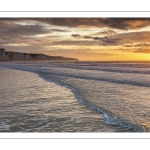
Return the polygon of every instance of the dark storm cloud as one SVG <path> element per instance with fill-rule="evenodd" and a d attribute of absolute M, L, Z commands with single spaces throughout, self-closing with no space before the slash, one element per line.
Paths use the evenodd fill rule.
<path fill-rule="evenodd" d="M 124 47 L 146 47 L 150 46 L 150 43 L 140 43 L 136 44 L 125 44 Z"/>
<path fill-rule="evenodd" d="M 17 44 L 22 43 L 27 44 L 31 44 L 35 43 L 36 35 L 51 33 L 53 31 L 50 31 L 39 25 L 26 25 L 12 24 L 14 23 L 8 24 L 6 22 L 6 24 L 0 27 L 0 44 L 2 45 L 11 44 L 9 43 Z"/>
<path fill-rule="evenodd" d="M 68 30 L 56 29 L 52 29 L 49 31 L 58 32 L 71 32 Z"/>
<path fill-rule="evenodd" d="M 78 34 L 72 34 L 71 36 L 75 37 L 76 38 L 80 37 L 80 35 Z"/>
<path fill-rule="evenodd" d="M 0 44 L 5 45 L 9 48 L 18 49 L 20 48 L 25 50 L 29 48 L 26 46 L 11 47 L 12 44 L 26 44 L 30 46 L 29 50 L 34 49 L 40 49 L 45 46 L 59 46 L 64 45 L 87 46 L 114 46 L 119 45 L 130 49 L 133 47 L 135 47 L 139 50 L 133 51 L 136 53 L 149 53 L 149 49 L 144 48 L 150 46 L 150 43 L 147 42 L 150 41 L 150 31 L 133 32 L 129 31 L 118 32 L 118 34 L 116 29 L 125 30 L 136 29 L 144 27 L 150 25 L 150 19 L 146 18 L 140 19 L 142 18 L 9 18 L 0 18 Z M 101 31 L 98 28 L 109 28 L 106 30 L 101 32 L 97 32 L 97 34 L 91 34 L 83 35 L 81 29 L 87 27 L 85 28 L 96 27 L 96 31 Z M 51 33 L 59 32 L 72 32 L 76 33 L 81 33 L 81 34 L 71 34 L 72 38 L 68 39 L 68 34 L 63 33 L 65 38 L 63 38 L 62 34 L 56 34 L 53 36 L 59 36 L 52 38 Z M 45 37 L 35 36 L 41 34 L 50 34 L 50 36 L 45 38 Z M 78 32 L 76 32 L 76 29 L 72 29 L 72 27 L 80 28 Z M 92 31 L 96 32 L 94 30 L 90 30 L 89 34 Z M 55 25 L 59 27 L 56 27 L 50 25 Z M 49 30 L 48 27 L 52 27 Z M 66 28 L 60 28 L 62 27 L 68 27 Z M 84 33 L 85 31 L 87 29 L 84 29 Z M 89 30 L 87 30 L 87 34 L 88 32 Z M 135 50 L 135 48 L 131 49 Z"/>
<path fill-rule="evenodd" d="M 77 27 L 93 26 L 98 27 L 107 27 L 119 29 L 124 30 L 140 28 L 150 25 L 150 18 L 45 18 L 43 19 L 38 19 L 38 21 L 40 21 L 55 25 L 60 26 Z"/>
<path fill-rule="evenodd" d="M 92 39 L 92 37 L 88 36 L 83 36 L 84 39 Z"/>
<path fill-rule="evenodd" d="M 134 47 L 134 45 L 130 44 L 125 44 L 124 47 Z"/>
<path fill-rule="evenodd" d="M 1 18 L 0 20 L 1 22 L 10 21 L 23 21 L 21 22 L 27 21 L 31 21 L 42 22 L 48 24 L 59 26 L 76 27 L 96 27 L 101 27 L 99 28 L 106 27 L 118 29 L 125 30 L 131 29 L 135 29 L 145 27 L 150 25 L 150 18 Z M 103 33 L 106 34 L 106 32 Z"/>
<path fill-rule="evenodd" d="M 120 43 L 121 38 L 120 40 L 119 38 L 115 39 L 109 38 L 106 37 L 101 39 L 106 45 L 106 46 L 109 45 L 119 45 Z"/>
<path fill-rule="evenodd" d="M 123 30 L 134 29 L 145 27 L 150 25 L 150 18 L 107 18 L 105 19 L 101 19 L 102 22 L 109 27 Z"/>
<path fill-rule="evenodd" d="M 67 30 L 57 29 L 53 28 L 55 29 L 48 29 L 43 26 L 39 24 L 33 24 L 35 25 L 27 24 L 28 23 L 24 21 L 28 20 L 26 18 L 25 20 L 23 19 L 15 19 L 11 18 L 13 19 L 1 19 L 0 26 L 0 35 L 1 37 L 0 44 L 12 43 L 21 42 L 19 41 L 26 42 L 24 41 L 25 37 L 23 36 L 27 36 L 28 41 L 29 40 L 32 40 L 36 38 L 34 36 L 42 34 L 48 34 L 56 32 L 70 32 Z M 22 25 L 18 24 L 16 24 L 12 21 L 16 20 L 15 21 L 21 20 L 21 21 L 23 20 L 26 24 Z M 31 35 L 32 37 L 32 38 L 30 37 Z"/>
<path fill-rule="evenodd" d="M 114 38 L 116 43 L 117 40 L 115 39 L 119 39 L 117 44 L 119 45 L 120 44 L 121 46 L 129 48 L 136 47 L 149 46 L 150 37 L 149 34 L 150 36 L 150 31 L 142 31 L 140 32 L 132 32 L 124 33 L 116 34 L 113 36 L 108 36 L 107 35 L 108 39 L 112 39 L 111 42 Z"/>
<path fill-rule="evenodd" d="M 76 38 L 91 39 L 96 41 L 100 41 L 102 42 L 98 44 L 100 45 L 104 45 L 106 46 L 113 45 L 119 45 L 120 43 L 121 38 L 117 38 L 107 37 L 98 37 L 86 36 L 82 36 L 78 34 L 73 34 L 75 35 L 71 35 Z"/>
<path fill-rule="evenodd" d="M 17 35 L 21 35 L 19 36 L 24 35 L 32 35 L 39 34 L 43 34 L 48 32 L 48 30 L 44 29 L 42 26 L 38 25 L 29 25 L 25 26 L 19 25 L 15 25 L 11 26 L 8 26 L 0 28 L 0 32 L 7 35 L 15 35 L 13 36 Z"/>
<path fill-rule="evenodd" d="M 106 36 L 102 37 L 96 36 L 81 36 L 83 35 L 73 36 L 74 37 L 80 39 L 86 39 L 90 41 L 90 39 L 93 40 L 98 41 L 102 41 L 98 44 L 104 45 L 102 46 L 117 45 L 121 45 L 125 47 L 137 47 L 146 46 L 150 46 L 148 42 L 149 40 L 150 42 L 150 31 L 142 31 L 138 32 L 134 32 L 120 33 L 119 33 L 112 36 Z M 133 43 L 137 43 L 138 44 L 133 44 Z"/>
<path fill-rule="evenodd" d="M 52 46 L 57 46 L 64 45 L 68 45 L 83 46 L 110 46 L 119 45 L 119 43 L 118 39 L 103 39 L 103 41 L 101 40 L 102 41 L 96 40 L 98 41 L 92 40 L 88 41 L 90 40 L 80 41 L 82 40 L 78 41 L 68 41 L 70 40 L 66 41 L 54 41 L 49 44 Z"/>
<path fill-rule="evenodd" d="M 150 43 L 125 44 L 124 47 L 127 47 L 131 49 L 127 49 L 125 48 L 125 49 L 123 49 L 123 51 L 131 51 L 135 53 L 150 53 Z M 134 50 L 134 49 L 137 49 L 137 50 Z M 138 48 L 138 49 L 137 48 Z"/>
<path fill-rule="evenodd" d="M 103 37 L 105 38 L 97 37 L 90 37 L 95 40 L 101 40 L 103 41 L 107 38 Z"/>
<path fill-rule="evenodd" d="M 24 26 L 15 24 L 11 24 L 11 25 L 2 26 L 0 29 L 0 33 L 1 39 L 4 41 L 0 41 L 0 44 L 15 43 L 24 42 L 26 41 L 24 37 L 22 36 L 27 36 L 27 38 L 28 40 L 33 40 L 31 39 L 30 39 L 30 35 L 34 35 L 47 33 L 48 31 L 41 26 L 39 25 L 30 25 Z"/>
<path fill-rule="evenodd" d="M 116 32 L 112 30 L 105 30 L 107 31 L 99 32 L 101 34 L 115 34 Z"/>
<path fill-rule="evenodd" d="M 56 32 L 68 32 L 68 30 L 57 29 L 53 28 L 54 29 L 48 29 L 43 26 L 39 24 L 32 25 L 30 24 L 26 24 L 25 20 L 23 25 L 13 23 L 13 18 L 11 23 L 11 21 L 7 21 L 5 20 L 0 27 L 0 45 L 2 46 L 10 49 L 11 48 L 12 50 L 15 49 L 17 50 L 18 48 L 23 49 L 27 49 L 27 46 L 21 46 L 21 44 L 27 44 L 28 46 L 28 47 L 32 45 L 36 48 L 37 47 L 35 46 L 40 44 L 39 48 L 38 48 L 39 50 L 40 46 L 44 46 L 44 44 L 49 44 L 51 43 L 51 39 L 56 38 L 56 34 L 55 36 L 47 36 L 47 38 L 41 37 L 43 38 L 37 37 L 37 35 L 44 34 L 50 34 Z M 18 44 L 18 46 L 15 46 L 15 44 Z M 14 46 L 11 45 L 14 44 Z M 42 44 L 43 42 L 43 45 Z"/>

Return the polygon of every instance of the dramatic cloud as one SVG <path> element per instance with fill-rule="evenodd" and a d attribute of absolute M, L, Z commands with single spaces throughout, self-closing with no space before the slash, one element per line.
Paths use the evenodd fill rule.
<path fill-rule="evenodd" d="M 113 45 L 118 45 L 120 40 L 121 40 L 121 38 L 117 38 L 107 37 L 98 37 L 86 36 L 82 36 L 78 34 L 73 34 L 72 36 L 76 38 L 90 39 L 97 41 L 100 41 L 103 42 L 99 44 L 102 45 L 108 45 L 106 46 Z"/>
<path fill-rule="evenodd" d="M 92 26 L 99 27 L 106 27 L 115 28 L 119 29 L 124 30 L 132 29 L 145 27 L 150 25 L 150 19 L 148 18 L 43 18 L 45 19 L 40 19 L 40 22 L 41 21 L 55 25 L 60 26 L 78 27 Z"/>
<path fill-rule="evenodd" d="M 141 48 L 133 52 L 136 53 L 145 53 L 150 54 L 150 49 L 145 49 Z"/>
<path fill-rule="evenodd" d="M 80 37 L 80 35 L 78 34 L 72 34 L 71 36 L 75 37 L 76 38 Z"/>
<path fill-rule="evenodd" d="M 63 41 L 53 41 L 50 45 L 60 46 L 63 45 L 61 46 L 65 45 L 74 46 L 72 45 L 81 46 L 99 46 L 100 44 L 100 42 L 98 41 L 86 41 L 88 40 L 82 41 L 76 41 L 75 40 L 73 41 L 66 40 L 66 41 L 61 40 Z"/>
<path fill-rule="evenodd" d="M 125 44 L 124 47 L 136 47 L 134 45 L 130 44 Z"/>
<path fill-rule="evenodd" d="M 41 22 L 49 24 L 58 26 L 75 27 L 82 27 L 80 28 L 87 27 L 101 27 L 99 28 L 106 27 L 118 29 L 124 30 L 135 29 L 145 27 L 150 25 L 150 18 L 15 18 L 17 19 L 13 18 L 4 19 L 6 18 L 1 18 L 0 21 L 20 21 L 24 22 L 27 21 L 34 21 Z"/>
<path fill-rule="evenodd" d="M 99 32 L 99 34 L 115 34 L 116 32 L 112 30 L 106 30 L 108 31 Z"/>
<path fill-rule="evenodd" d="M 105 60 L 105 58 L 113 60 L 118 60 L 126 59 L 130 58 L 130 60 L 137 58 L 137 60 L 146 59 L 150 57 L 146 57 L 150 54 L 150 18 L 0 18 L 0 43 L 1 47 L 6 48 L 6 50 L 13 51 L 41 53 L 66 56 L 72 57 L 76 57 L 82 60 Z"/>
<path fill-rule="evenodd" d="M 92 39 L 92 37 L 88 36 L 83 36 L 84 39 Z"/>
<path fill-rule="evenodd" d="M 71 32 L 69 30 L 65 30 L 57 29 L 52 29 L 49 31 L 58 32 Z"/>
<path fill-rule="evenodd" d="M 119 45 L 121 43 L 119 43 L 121 39 L 122 38 L 118 39 L 120 38 L 114 39 L 110 38 L 106 37 L 101 39 L 105 44 L 106 46 L 109 45 Z"/>
<path fill-rule="evenodd" d="M 137 44 L 126 44 L 123 46 L 128 47 L 146 47 L 150 46 L 150 43 L 139 43 Z"/>
<path fill-rule="evenodd" d="M 39 34 L 43 34 L 48 32 L 50 32 L 42 27 L 43 26 L 37 25 L 29 25 L 25 26 L 19 25 L 11 25 L 13 26 L 9 25 L 11 26 L 6 26 L 6 27 L 4 26 L 0 28 L 0 32 L 6 35 L 20 35 L 18 36 L 25 35 L 30 35 Z"/>
<path fill-rule="evenodd" d="M 150 46 L 150 43 L 138 43 L 140 44 L 136 44 L 133 46 L 140 47 L 145 47 Z"/>

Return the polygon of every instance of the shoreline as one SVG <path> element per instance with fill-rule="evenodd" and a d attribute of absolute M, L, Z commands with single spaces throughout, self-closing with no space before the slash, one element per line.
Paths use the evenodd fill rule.
<path fill-rule="evenodd" d="M 24 63 L 29 62 L 80 62 L 77 60 L 11 60 L 1 61 L 0 59 L 0 62 L 26 62 Z"/>
<path fill-rule="evenodd" d="M 78 60 L 67 60 L 63 59 L 65 60 L 0 60 L 0 62 L 69 62 L 84 63 L 150 63 L 150 61 L 92 61 L 88 60 L 90 61 Z"/>
<path fill-rule="evenodd" d="M 25 70 L 18 70 L 22 72 L 23 71 L 24 72 L 25 71 L 27 74 L 32 73 L 33 76 L 34 74 L 40 78 L 42 78 L 37 80 L 39 80 L 43 79 L 45 82 L 48 82 L 48 83 L 45 83 L 49 85 L 52 83 L 53 85 L 56 84 L 57 86 L 60 86 L 58 88 L 60 88 L 61 89 L 60 92 L 62 92 L 63 93 L 62 89 L 67 88 L 68 89 L 68 92 L 71 92 L 74 96 L 71 98 L 70 102 L 68 101 L 68 103 L 67 104 L 69 104 L 69 107 L 68 107 L 69 108 L 69 107 L 74 107 L 77 107 L 75 110 L 78 110 L 76 112 L 77 113 L 77 118 L 74 116 L 74 112 L 72 114 L 68 116 L 68 110 L 66 109 L 66 113 L 62 112 L 62 116 L 61 115 L 59 116 L 59 113 L 57 113 L 58 114 L 58 119 L 57 120 L 55 120 L 55 117 L 48 122 L 47 122 L 47 119 L 49 119 L 49 117 L 45 117 L 44 115 L 43 118 L 41 118 L 41 116 L 38 117 L 38 116 L 35 115 L 35 117 L 34 118 L 30 118 L 26 120 L 36 121 L 36 118 L 39 122 L 41 120 L 47 124 L 50 124 L 49 128 L 55 129 L 55 123 L 57 124 L 58 127 L 56 127 L 56 131 L 54 131 L 49 129 L 48 131 L 46 131 L 48 129 L 43 127 L 45 127 L 45 124 L 40 127 L 37 128 L 35 127 L 35 129 L 34 128 L 28 129 L 24 128 L 23 131 L 20 132 L 28 132 L 29 131 L 31 132 L 33 131 L 34 132 L 34 129 L 36 132 L 41 132 L 41 130 L 45 130 L 45 132 L 55 132 L 55 133 L 59 131 L 59 132 L 80 132 L 80 133 L 83 133 L 83 132 L 91 132 L 91 133 L 98 132 L 98 133 L 102 133 L 102 132 L 111 132 L 111 133 L 114 133 L 119 131 L 119 132 L 133 132 L 131 130 L 128 130 L 127 128 L 123 128 L 121 126 L 115 126 L 105 123 L 105 119 L 103 118 L 103 114 L 102 113 L 100 114 L 96 112 L 95 110 L 92 110 L 88 108 L 86 105 L 79 103 L 80 101 L 77 97 L 76 93 L 71 89 L 63 85 L 61 85 L 55 82 L 55 81 L 51 81 L 48 79 L 48 80 L 40 76 L 40 77 L 38 73 L 26 71 Z M 52 107 L 52 111 L 54 109 L 54 110 L 56 109 L 56 111 L 59 111 L 59 109 L 57 110 L 57 107 L 56 108 L 52 106 L 49 105 L 49 106 L 47 105 L 48 106 L 47 109 L 49 109 L 49 112 L 51 110 Z M 11 127 L 10 129 L 12 132 L 15 132 L 18 131 L 14 128 L 14 126 Z M 65 123 L 66 124 L 66 129 L 65 128 L 64 129 L 60 127 Z M 7 68 L 6 69 L 11 69 L 15 71 L 19 71 L 15 69 Z M 75 103 L 74 107 L 72 106 L 71 102 L 72 102 L 73 99 L 73 105 Z M 87 120 L 84 119 L 84 117 L 82 118 L 83 115 L 87 118 Z M 68 125 L 74 129 L 67 128 Z M 43 101 L 43 99 L 41 99 L 42 103 L 46 102 L 46 101 Z M 66 106 L 66 103 L 65 102 L 63 103 L 65 107 Z M 68 121 L 73 121 L 71 123 L 67 123 Z M 61 123 L 60 121 L 62 121 L 64 119 L 64 123 L 62 122 L 62 124 Z M 61 99 L 58 99 L 60 103 L 61 102 Z M 53 100 L 54 103 L 56 102 L 55 99 Z M 93 124 L 95 124 L 95 127 L 93 128 Z M 93 122 L 90 121 L 91 119 L 93 119 Z M 65 90 L 65 95 L 66 95 L 66 90 Z M 57 105 L 60 106 L 58 102 Z M 64 110 L 64 108 L 62 107 L 62 110 Z M 98 116 L 94 118 L 93 116 Z M 91 126 L 85 124 L 90 124 Z M 24 73 L 22 74 L 26 76 Z M 66 115 L 66 117 L 64 117 L 64 115 Z M 43 86 L 43 87 L 46 87 L 46 86 Z M 78 113 L 79 113 L 79 116 L 78 116 Z M 52 118 L 50 114 L 50 117 Z M 33 123 L 36 123 L 36 122 L 33 122 Z M 54 122 L 54 125 L 53 125 L 53 122 Z M 76 119 L 74 119 L 75 117 Z M 68 118 L 69 120 L 67 120 Z M 101 125 L 103 125 L 102 127 Z M 90 113 L 90 116 L 89 113 Z M 80 116 L 81 113 L 81 116 Z M 18 128 L 18 129 L 21 130 Z M 73 120 L 72 119 L 73 118 Z M 54 121 L 53 120 L 54 119 Z M 38 122 L 37 123 L 38 124 Z"/>
<path fill-rule="evenodd" d="M 80 83 L 78 84 L 79 86 L 75 87 L 76 89 L 80 89 L 79 87 L 80 87 Z M 124 118 L 123 120 L 128 120 L 128 117 L 127 118 L 124 118 L 124 116 L 123 117 Z M 54 76 L 55 76 L 56 81 L 60 81 L 56 79 L 55 73 Z M 64 77 L 62 79 L 63 82 L 65 82 L 64 80 Z M 63 68 L 62 71 L 66 71 Z M 91 101 L 89 99 L 87 100 L 89 102 Z M 139 126 L 136 126 L 136 128 L 139 128 Z M 24 70 L 24 71 L 29 71 L 30 72 L 29 70 Z M 97 103 L 95 100 L 94 104 Z M 75 82 L 72 82 L 73 84 L 75 84 Z M 132 126 L 135 126 L 135 124 L 132 125 Z M 35 73 L 33 70 L 33 68 L 31 72 L 33 71 Z M 67 80 L 66 82 L 68 86 Z M 108 83 L 108 85 L 112 83 Z M 53 74 L 53 71 L 51 72 Z M 83 84 L 83 85 L 86 85 L 86 84 Z M 110 88 L 111 88 L 111 85 L 110 85 Z M 87 88 L 89 89 L 89 86 Z M 81 90 L 83 89 L 84 92 L 84 89 L 83 88 Z M 87 97 L 84 98 L 86 99 Z M 31 62 L 33 62 L 32 60 Z M 61 65 L 60 63 L 59 65 Z M 12 68 L 13 70 L 14 68 Z M 83 83 L 85 83 L 84 81 Z M 92 85 L 91 83 L 90 85 Z M 144 132 L 143 130 L 142 132 Z M 53 79 L 53 78 L 50 78 Z M 83 80 L 84 80 L 84 77 Z M 95 82 L 95 81 L 92 81 Z M 71 81 L 70 84 L 71 84 Z M 108 110 L 108 109 L 105 109 Z M 130 121 L 133 122 L 133 121 Z M 59 70 L 60 71 L 60 69 Z M 91 86 L 91 87 L 93 87 Z M 98 89 L 100 89 L 98 88 Z M 123 100 L 125 100 L 123 99 Z M 105 103 L 104 104 L 105 105 Z M 144 126 L 146 128 L 146 127 Z M 23 61 L 24 62 L 24 61 Z M 45 61 L 44 61 L 45 62 Z M 61 62 L 62 62 L 62 61 Z M 36 64 L 36 63 L 35 63 Z M 13 64 L 12 64 L 13 65 Z M 38 64 L 37 64 L 38 65 Z M 68 64 L 67 64 L 68 65 Z M 75 64 L 76 65 L 76 64 Z M 36 66 L 35 66 L 36 67 Z M 57 67 L 57 66 L 56 66 Z M 11 68 L 10 68 L 11 69 Z M 17 70 L 17 69 L 16 69 Z M 20 70 L 20 69 L 19 70 Z M 22 69 L 21 69 L 22 70 Z M 37 72 L 36 72 L 37 73 Z M 57 75 L 57 74 L 56 74 Z M 63 76 L 63 75 L 62 75 Z M 52 76 L 51 76 L 52 77 Z M 60 79 L 61 80 L 61 79 Z M 70 81 L 70 80 L 69 81 Z M 73 81 L 73 80 L 72 80 Z M 81 82 L 81 81 L 80 82 Z M 94 83 L 93 84 L 94 84 Z M 96 85 L 96 84 L 95 84 Z M 74 86 L 73 86 L 74 87 Z M 127 88 L 128 89 L 128 88 Z M 85 93 L 85 92 L 84 93 Z M 92 94 L 92 93 L 91 93 Z M 131 101 L 132 102 L 132 101 Z M 99 102 L 98 102 L 99 103 Z M 106 104 L 107 105 L 107 104 Z M 134 107 L 135 108 L 135 107 Z M 122 117 L 122 116 L 121 116 Z M 110 117 L 111 118 L 111 117 Z M 126 122 L 126 121 L 125 121 Z M 140 129 L 141 130 L 141 129 Z M 146 132 L 147 132 L 147 131 Z"/>

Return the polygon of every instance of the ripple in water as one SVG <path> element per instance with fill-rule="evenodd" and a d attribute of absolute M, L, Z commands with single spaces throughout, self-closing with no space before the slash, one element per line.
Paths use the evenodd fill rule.
<path fill-rule="evenodd" d="M 102 115 L 93 110 L 88 109 L 85 105 L 81 104 L 75 97 L 71 90 L 63 86 L 58 85 L 52 82 L 47 82 L 36 74 L 28 72 L 9 69 L 4 68 L 0 68 L 0 84 L 1 82 L 0 91 L 0 124 L 5 124 L 9 127 L 8 130 L 1 129 L 1 132 L 128 132 L 133 131 L 126 128 L 122 128 L 118 126 L 113 126 L 106 124 L 104 119 Z"/>

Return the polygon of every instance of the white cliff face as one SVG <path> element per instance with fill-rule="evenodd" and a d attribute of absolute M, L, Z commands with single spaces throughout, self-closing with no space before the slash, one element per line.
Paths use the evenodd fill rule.
<path fill-rule="evenodd" d="M 0 60 L 5 60 L 5 49 L 0 49 Z"/>
<path fill-rule="evenodd" d="M 61 56 L 48 56 L 44 54 L 32 54 L 17 52 L 5 52 L 5 49 L 1 48 L 0 51 L 0 61 L 4 60 L 9 61 L 11 61 L 16 60 L 14 61 L 20 60 L 18 61 L 25 60 L 70 60 L 77 61 L 77 59 L 71 58 L 65 58 Z"/>
<path fill-rule="evenodd" d="M 2 50 L 0 50 L 0 61 L 2 58 Z"/>
<path fill-rule="evenodd" d="M 34 59 L 37 60 L 47 60 L 48 59 L 46 55 L 42 54 L 37 55 Z"/>
<path fill-rule="evenodd" d="M 24 60 L 33 60 L 33 59 L 29 54 L 25 54 L 24 56 Z"/>
<path fill-rule="evenodd" d="M 24 54 L 22 53 L 17 52 L 13 52 L 12 56 L 12 60 L 24 60 Z"/>

